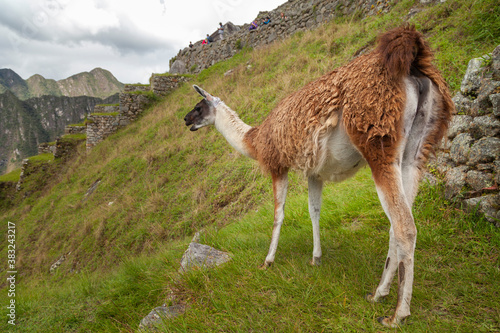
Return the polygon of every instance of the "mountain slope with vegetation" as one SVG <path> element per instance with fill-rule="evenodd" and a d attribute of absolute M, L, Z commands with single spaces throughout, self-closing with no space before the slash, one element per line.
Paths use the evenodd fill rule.
<path fill-rule="evenodd" d="M 118 103 L 118 92 L 123 91 L 124 84 L 118 81 L 109 71 L 96 67 L 93 71 L 80 73 L 59 81 L 44 78 L 40 75 L 33 75 L 25 81 L 11 69 L 0 69 L 0 174 L 11 171 L 14 167 L 18 167 L 23 159 L 37 154 L 37 147 L 40 143 L 52 141 L 58 136 L 64 134 L 64 127 L 69 124 L 81 122 L 87 114 L 92 112 L 94 105 L 99 104 Z"/>
<path fill-rule="evenodd" d="M 1 321 L 0 330 L 14 332 L 131 332 L 137 329 L 139 321 L 153 308 L 164 303 L 185 303 L 189 311 L 165 325 L 164 332 L 256 331 L 305 332 L 336 331 L 384 331 L 375 318 L 389 314 L 397 296 L 394 288 L 386 303 L 371 305 L 362 296 L 374 289 L 380 276 L 387 249 L 389 224 L 378 201 L 368 168 L 343 184 L 330 184 L 325 188 L 321 225 L 323 256 L 322 267 L 308 267 L 312 246 L 312 234 L 307 208 L 307 186 L 301 174 L 291 174 L 285 220 L 275 265 L 264 272 L 258 269 L 266 254 L 270 239 L 273 209 L 270 181 L 254 162 L 236 154 L 214 128 L 191 132 L 183 125 L 183 117 L 200 99 L 189 85 L 184 85 L 146 112 L 142 118 L 103 141 L 87 155 L 84 147 L 68 162 L 52 161 L 42 182 L 30 182 L 3 206 L 1 232 L 7 234 L 7 221 L 15 222 L 18 277 L 16 295 L 17 325 L 13 327 Z M 390 13 L 361 20 L 356 16 L 339 18 L 313 31 L 297 33 L 288 39 L 257 50 L 245 49 L 227 61 L 219 63 L 200 73 L 192 82 L 219 97 L 240 114 L 242 120 L 251 125 L 259 124 L 279 100 L 312 80 L 352 59 L 353 55 L 372 49 L 378 34 L 401 24 L 407 19 L 426 35 L 431 46 L 436 52 L 436 62 L 454 92 L 458 89 L 469 60 L 491 52 L 498 44 L 500 13 L 495 1 L 450 0 L 430 6 L 403 1 L 396 4 Z M 416 200 L 414 214 L 418 230 L 413 306 L 411 320 L 400 330 L 411 332 L 492 332 L 500 330 L 500 232 L 482 218 L 464 212 L 442 199 L 442 187 L 424 184 Z M 193 233 L 202 229 L 204 243 L 232 253 L 233 261 L 213 271 L 195 271 L 180 275 L 178 263 Z M 64 255 L 66 259 L 54 273 L 49 273 L 50 266 Z M 7 287 L 4 283 L 0 292 L 0 304 L 7 304 Z M 7 248 L 7 238 L 0 240 L 3 249 Z M 87 192 L 95 183 L 95 191 Z"/>
<path fill-rule="evenodd" d="M 23 159 L 37 154 L 37 148 L 40 143 L 54 141 L 56 137 L 62 135 L 66 125 L 83 122 L 87 114 L 92 112 L 95 105 L 100 104 L 117 103 L 119 98 L 118 94 L 102 99 L 97 97 L 83 96 L 74 97 L 45 95 L 40 97 L 34 97 L 23 101 L 19 99 L 9 90 L 0 95 L 0 174 L 10 171 L 20 165 Z"/>
<path fill-rule="evenodd" d="M 101 98 L 105 98 L 117 93 L 123 91 L 124 84 L 120 82 L 107 70 L 100 68 L 96 68 L 88 72 L 83 72 L 61 80 L 46 79 L 37 73 L 26 80 L 24 80 L 11 69 L 0 69 L 0 93 L 10 89 L 19 99 L 24 100 L 45 95 L 75 97 L 78 96 L 88 96 Z"/>

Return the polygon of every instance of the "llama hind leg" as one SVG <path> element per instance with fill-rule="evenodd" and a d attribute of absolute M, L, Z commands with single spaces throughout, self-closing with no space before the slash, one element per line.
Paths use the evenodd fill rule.
<path fill-rule="evenodd" d="M 311 264 L 316 266 L 321 264 L 321 258 L 322 254 L 320 240 L 320 232 L 319 223 L 321 207 L 321 198 L 323 186 L 323 181 L 311 175 L 308 179 L 309 207 L 309 212 L 312 223 L 313 235 L 313 257 L 311 261 Z"/>
<path fill-rule="evenodd" d="M 401 172 L 397 166 L 391 166 L 387 170 L 373 173 L 378 195 L 385 211 L 391 223 L 391 227 L 393 234 L 388 257 L 382 278 L 375 294 L 381 296 L 387 292 L 391 281 L 397 266 L 398 272 L 398 295 L 396 308 L 394 314 L 389 317 L 378 318 L 384 326 L 395 327 L 401 323 L 401 321 L 410 315 L 410 305 L 412 294 L 412 290 L 414 271 L 414 253 L 417 233 L 410 207 L 408 203 L 402 181 Z M 372 297 L 375 300 L 377 296 Z"/>
<path fill-rule="evenodd" d="M 274 261 L 279 239 L 280 231 L 284 218 L 284 210 L 286 198 L 288 182 L 288 173 L 284 172 L 283 174 L 279 175 L 272 174 L 273 189 L 274 199 L 274 222 L 270 247 L 264 263 L 264 264 L 260 267 L 264 269 L 270 266 Z"/>
<path fill-rule="evenodd" d="M 369 294 L 366 296 L 368 301 L 373 302 L 377 302 L 379 301 L 389 294 L 391 284 L 396 272 L 398 267 L 397 262 L 397 247 L 396 240 L 394 234 L 392 226 L 390 229 L 390 233 L 389 248 L 385 263 L 384 268 L 380 282 L 376 289 L 375 294 Z"/>

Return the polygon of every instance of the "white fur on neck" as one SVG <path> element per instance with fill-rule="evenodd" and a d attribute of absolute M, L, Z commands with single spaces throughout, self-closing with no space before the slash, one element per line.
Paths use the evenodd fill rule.
<path fill-rule="evenodd" d="M 249 131 L 251 127 L 243 122 L 233 110 L 232 110 L 219 99 L 214 105 L 216 108 L 215 126 L 219 132 L 223 135 L 231 146 L 244 155 L 253 158 L 250 154 L 243 140 L 245 133 Z"/>

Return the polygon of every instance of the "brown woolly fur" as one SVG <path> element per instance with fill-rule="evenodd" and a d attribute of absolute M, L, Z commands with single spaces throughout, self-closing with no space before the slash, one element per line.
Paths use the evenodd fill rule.
<path fill-rule="evenodd" d="M 433 57 L 432 51 L 421 34 L 412 27 L 407 26 L 393 29 L 379 37 L 379 44 L 374 52 L 345 66 L 339 71 L 342 81 L 351 83 L 346 89 L 345 98 L 353 103 L 346 101 L 349 107 L 344 108 L 344 120 L 348 131 L 363 154 L 368 161 L 376 161 L 378 153 L 367 156 L 381 148 L 388 159 L 384 163 L 390 163 L 397 147 L 393 144 L 399 141 L 397 128 L 401 119 L 405 94 L 401 80 L 412 71 L 417 76 L 421 73 L 428 77 L 437 86 L 442 99 L 435 101 L 440 106 L 437 118 L 431 120 L 436 124 L 432 133 L 427 136 L 420 160 L 422 166 L 432 151 L 432 147 L 442 138 L 454 111 L 454 106 L 446 83 L 436 68 L 432 63 Z M 359 61 L 373 64 L 371 68 L 360 68 Z M 412 50 L 412 53 L 405 54 L 405 50 Z"/>
<path fill-rule="evenodd" d="M 383 164 L 390 164 L 394 161 L 400 140 L 402 117 L 405 100 L 405 92 L 402 80 L 412 71 L 426 75 L 436 84 L 443 99 L 438 118 L 433 120 L 437 125 L 433 133 L 427 137 L 421 161 L 425 162 L 434 144 L 440 140 L 445 131 L 453 110 L 453 104 L 445 82 L 432 63 L 432 53 L 422 35 L 412 27 L 407 26 L 394 29 L 382 35 L 375 51 L 361 56 L 344 66 L 323 76 L 282 100 L 260 126 L 253 128 L 247 133 L 246 140 L 247 144 L 266 171 L 279 174 L 291 168 L 310 171 L 323 161 L 322 139 L 337 124 L 341 117 L 352 140 L 367 160 L 377 164 L 377 159 L 383 159 Z"/>
<path fill-rule="evenodd" d="M 315 81 L 310 83 L 298 91 L 283 99 L 260 126 L 252 128 L 247 134 L 246 139 L 250 147 L 254 147 L 253 154 L 266 171 L 276 174 L 281 174 L 290 168 L 294 168 L 306 171 L 314 169 L 325 157 L 317 155 L 324 153 L 325 149 L 321 145 L 321 139 L 325 137 L 331 129 L 337 125 L 340 108 L 340 92 L 331 82 L 332 74 L 328 74 Z M 292 109 L 295 116 L 291 116 Z"/>

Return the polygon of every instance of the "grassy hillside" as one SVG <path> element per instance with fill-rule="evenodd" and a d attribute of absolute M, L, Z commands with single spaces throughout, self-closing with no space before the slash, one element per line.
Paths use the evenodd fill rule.
<path fill-rule="evenodd" d="M 316 268 L 307 266 L 312 250 L 312 235 L 307 209 L 306 183 L 300 174 L 291 174 L 285 221 L 275 265 L 265 272 L 258 269 L 267 252 L 272 225 L 271 182 L 252 161 L 238 155 L 213 128 L 192 133 L 183 125 L 183 117 L 200 98 L 189 85 L 185 85 L 148 110 L 141 119 L 107 139 L 86 156 L 83 145 L 75 158 L 54 172 L 35 191 L 25 188 L 9 209 L 1 212 L 0 232 L 7 235 L 8 221 L 16 223 L 17 268 L 18 276 L 16 295 L 18 325 L 14 327 L 0 321 L 0 330 L 16 332 L 131 332 L 136 330 L 139 322 L 152 308 L 170 302 L 170 294 L 189 306 L 188 312 L 171 323 L 164 331 L 274 331 L 287 332 L 354 331 L 386 331 L 376 321 L 377 317 L 389 314 L 397 299 L 394 289 L 386 303 L 372 305 L 363 300 L 364 294 L 373 290 L 378 282 L 387 249 L 389 224 L 378 202 L 368 168 L 343 184 L 329 184 L 325 190 L 322 217 L 323 266 Z M 402 331 L 421 332 L 470 331 L 491 332 L 500 330 L 500 261 L 500 233 L 482 219 L 460 211 L 442 199 L 440 187 L 423 186 L 414 208 L 419 234 L 416 253 L 416 271 L 412 317 Z M 378 33 L 403 23 L 414 1 L 402 1 L 388 14 L 359 21 L 356 16 L 341 18 L 312 32 L 299 32 L 289 39 L 258 50 L 247 50 L 200 73 L 193 82 L 219 97 L 239 113 L 243 120 L 252 125 L 258 124 L 280 99 L 317 77 L 347 62 L 353 55 L 373 46 Z M 492 51 L 500 41 L 499 10 L 495 1 L 450 1 L 431 7 L 425 7 L 409 20 L 426 34 L 431 45 L 436 51 L 436 61 L 453 90 L 457 91 L 469 60 Z M 203 242 L 233 253 L 233 261 L 218 269 L 178 275 L 179 261 L 193 233 L 204 228 Z M 49 273 L 50 266 L 64 254 L 67 258 L 55 273 Z M 0 304 L 7 304 L 7 287 L 4 283 L 0 292 Z M 86 195 L 87 189 L 100 180 L 93 194 Z M 2 250 L 7 248 L 7 238 L 1 238 Z M 233 75 L 223 76 L 231 68 Z"/>

